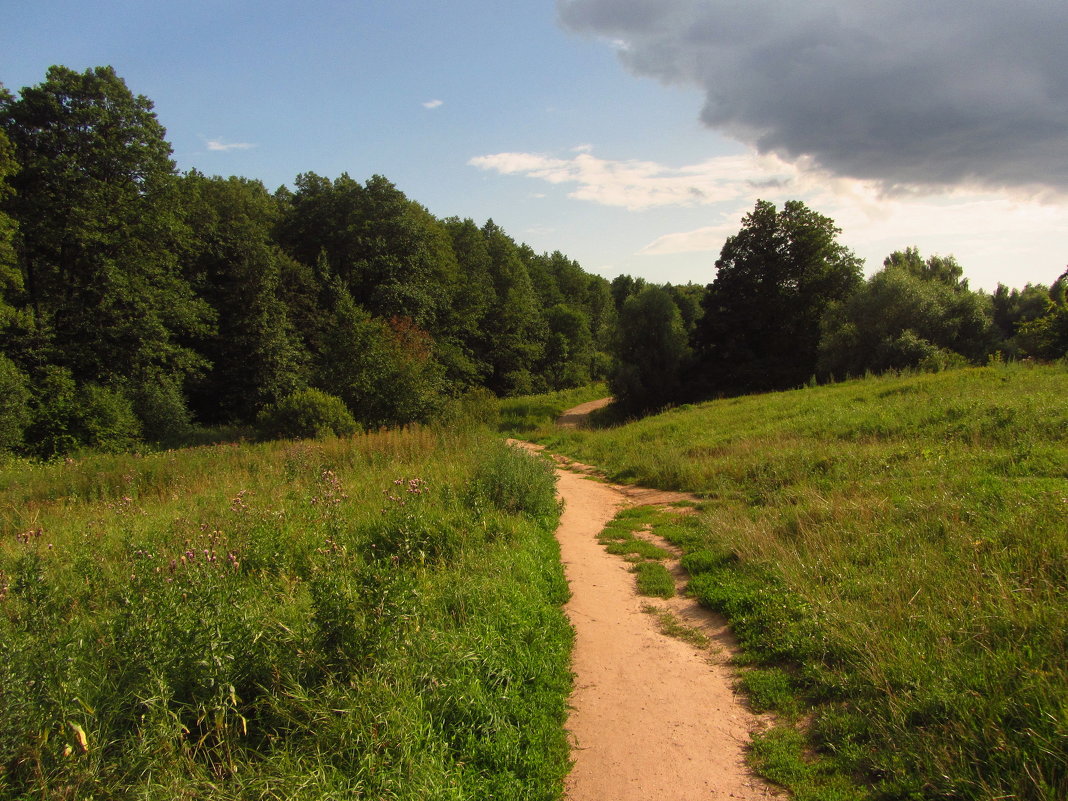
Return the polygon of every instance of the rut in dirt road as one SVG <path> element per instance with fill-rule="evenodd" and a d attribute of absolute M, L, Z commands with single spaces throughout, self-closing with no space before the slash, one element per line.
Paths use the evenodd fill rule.
<path fill-rule="evenodd" d="M 567 801 L 716 801 L 720 799 L 769 799 L 778 794 L 750 772 L 744 759 L 751 732 L 762 723 L 743 706 L 732 689 L 733 675 L 727 664 L 729 636 L 722 621 L 708 623 L 705 631 L 722 644 L 717 656 L 659 632 L 655 617 L 641 610 L 652 600 L 638 596 L 628 562 L 606 552 L 597 537 L 621 506 L 670 501 L 664 494 L 642 496 L 641 490 L 609 486 L 567 469 L 558 469 L 558 491 L 566 504 L 557 536 L 572 596 L 565 608 L 576 633 L 572 670 L 576 676 L 568 722 L 574 765 L 565 785 Z M 679 599 L 673 609 L 679 617 L 713 619 L 688 599 Z"/>

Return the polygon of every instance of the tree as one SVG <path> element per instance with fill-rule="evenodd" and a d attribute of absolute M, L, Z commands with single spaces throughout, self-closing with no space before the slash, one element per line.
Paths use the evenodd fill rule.
<path fill-rule="evenodd" d="M 680 398 L 683 393 L 685 375 L 690 365 L 691 355 L 681 315 L 670 294 L 660 287 L 649 286 L 624 302 L 613 347 L 616 365 L 609 379 L 609 384 L 619 406 L 626 411 L 637 413 L 657 409 Z"/>
<path fill-rule="evenodd" d="M 542 390 L 534 370 L 542 357 L 547 333 L 538 305 L 538 300 L 525 265 L 519 256 L 516 243 L 490 219 L 482 228 L 489 257 L 490 278 L 496 299 L 484 321 L 484 351 L 482 355 L 491 366 L 492 372 L 488 379 L 489 387 L 500 395 L 517 395 Z"/>
<path fill-rule="evenodd" d="M 590 383 L 593 354 L 593 340 L 590 330 L 588 317 L 583 311 L 561 302 L 548 310 L 545 316 L 549 331 L 549 337 L 546 344 L 544 373 L 550 389 L 561 389 L 581 386 Z"/>
<path fill-rule="evenodd" d="M 955 363 L 981 363 L 996 345 L 997 337 L 992 323 L 990 298 L 984 294 L 970 291 L 962 277 L 963 271 L 952 257 L 933 256 L 924 261 L 914 247 L 893 254 L 884 261 L 884 267 L 847 299 L 828 308 L 823 321 L 817 373 L 822 377 L 860 375 L 868 371 L 879 373 L 887 370 L 921 367 L 939 368 Z"/>
<path fill-rule="evenodd" d="M 458 280 L 458 269 L 447 229 L 424 208 L 410 200 L 383 176 L 375 175 L 362 185 L 344 173 L 332 182 L 311 172 L 297 176 L 295 192 L 288 198 L 286 213 L 280 228 L 283 247 L 304 264 L 313 265 L 323 252 L 333 274 L 340 278 L 357 302 L 378 317 L 406 316 L 431 333 L 438 333 Z"/>
<path fill-rule="evenodd" d="M 717 275 L 703 299 L 703 315 L 695 330 L 693 339 L 698 351 L 704 393 L 738 393 L 784 389 L 801 385 L 815 372 L 820 335 L 820 320 L 829 304 L 846 298 L 861 282 L 862 261 L 836 240 L 840 231 L 832 220 L 813 211 L 800 201 L 788 201 L 780 212 L 768 201 L 758 201 L 753 211 L 744 218 L 741 230 L 727 240 L 716 263 Z"/>
<path fill-rule="evenodd" d="M 9 203 L 13 193 L 9 181 L 17 170 L 14 149 L 5 133 L 0 129 L 0 333 L 5 329 L 16 313 L 13 301 L 23 288 L 22 276 L 18 269 L 14 244 L 17 227 L 14 219 L 2 210 Z M 0 103 L 10 100 L 10 96 L 0 84 Z"/>
<path fill-rule="evenodd" d="M 279 401 L 305 385 L 304 367 L 307 357 L 291 323 L 281 291 L 281 276 L 291 260 L 272 239 L 279 215 L 276 201 L 259 182 L 240 178 L 209 178 L 193 171 L 182 178 L 185 214 L 192 233 L 184 260 L 185 272 L 196 285 L 202 298 L 210 303 L 219 320 L 217 332 L 199 343 L 199 350 L 213 366 L 193 388 L 193 403 L 202 422 L 253 422 L 261 408 Z"/>
<path fill-rule="evenodd" d="M 116 383 L 154 371 L 182 380 L 204 366 L 195 353 L 181 342 L 185 336 L 205 330 L 211 314 L 179 274 L 177 252 L 184 232 L 176 209 L 174 168 L 165 134 L 146 98 L 134 95 L 109 66 L 78 73 L 63 67 L 51 67 L 44 83 L 23 90 L 19 99 L 0 99 L 0 126 L 13 143 L 19 167 L 11 182 L 14 194 L 5 205 L 19 225 L 18 263 L 25 282 L 26 303 L 55 346 L 51 356 L 80 382 Z"/>
<path fill-rule="evenodd" d="M 1068 357 L 1068 269 L 1050 287 L 1045 314 L 1041 316 L 1022 323 L 1019 327 L 1017 337 L 1021 352 L 1026 356 L 1044 359 L 1062 359 Z"/>
<path fill-rule="evenodd" d="M 328 323 L 324 338 L 325 346 L 315 365 L 314 384 L 330 394 L 341 398 L 357 422 L 368 428 L 402 425 L 430 420 L 440 404 L 443 379 L 441 368 L 432 357 L 430 337 L 405 318 L 396 318 L 389 323 L 374 317 L 356 303 L 341 280 L 334 276 L 328 288 L 331 299 Z"/>

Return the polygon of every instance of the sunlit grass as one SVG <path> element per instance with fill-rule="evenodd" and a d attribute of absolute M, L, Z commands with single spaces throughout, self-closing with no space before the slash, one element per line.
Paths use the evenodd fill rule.
<path fill-rule="evenodd" d="M 537 395 L 501 399 L 500 404 L 500 417 L 499 430 L 512 436 L 518 436 L 528 439 L 535 439 L 551 429 L 554 422 L 564 411 L 586 402 L 603 398 L 610 394 L 604 382 L 588 386 Z"/>
<path fill-rule="evenodd" d="M 483 437 L 418 429 L 337 440 L 209 447 L 143 456 L 100 456 L 50 464 L 7 462 L 0 476 L 0 797 L 279 798 L 558 798 L 569 755 L 563 732 L 571 631 L 559 607 L 568 595 L 552 533 L 558 514 L 549 464 Z"/>
<path fill-rule="evenodd" d="M 750 664 L 777 671 L 753 678 L 767 699 L 780 698 L 783 681 L 808 710 L 806 752 L 836 763 L 839 774 L 861 777 L 877 798 L 1056 799 L 1068 796 L 1068 595 L 1068 377 L 1065 366 L 1029 367 L 1012 365 L 935 374 L 876 378 L 790 392 L 725 400 L 675 410 L 611 430 L 556 432 L 553 447 L 581 461 L 602 466 L 613 479 L 700 493 L 706 500 L 700 514 L 682 519 L 667 536 L 689 552 L 683 563 L 694 577 L 690 588 L 703 602 L 729 616 Z M 859 788 L 844 796 L 838 779 L 821 779 L 804 792 L 815 798 L 864 797 Z"/>

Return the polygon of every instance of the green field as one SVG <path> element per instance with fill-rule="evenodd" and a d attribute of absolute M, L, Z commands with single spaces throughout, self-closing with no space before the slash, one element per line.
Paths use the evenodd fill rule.
<path fill-rule="evenodd" d="M 0 798 L 554 799 L 559 796 L 569 754 L 562 727 L 570 684 L 571 631 L 560 609 L 567 593 L 552 532 L 559 516 L 549 464 L 488 437 L 414 430 L 336 440 L 208 447 L 139 456 L 98 456 L 48 464 L 10 461 L 0 471 Z"/>
<path fill-rule="evenodd" d="M 753 757 L 767 775 L 792 787 L 799 799 L 1065 799 L 1068 790 L 1068 368 L 1007 365 L 942 373 L 875 378 L 789 392 L 722 400 L 673 410 L 616 428 L 563 432 L 544 438 L 552 448 L 605 469 L 612 479 L 695 492 L 706 498 L 700 513 L 659 530 L 686 549 L 692 593 L 730 617 L 752 670 L 743 681 L 758 706 L 780 710 L 788 724 L 758 741 Z"/>

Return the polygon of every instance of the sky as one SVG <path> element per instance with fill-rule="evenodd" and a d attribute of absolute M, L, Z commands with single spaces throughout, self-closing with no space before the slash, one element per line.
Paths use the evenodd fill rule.
<path fill-rule="evenodd" d="M 179 169 L 260 179 L 272 191 L 304 172 L 364 179 L 379 173 L 439 217 L 490 219 L 539 252 L 560 250 L 591 272 L 610 278 L 625 272 L 658 283 L 711 282 L 718 251 L 758 200 L 801 200 L 842 228 L 840 240 L 863 258 L 870 275 L 891 252 L 916 245 L 923 255 L 955 255 L 974 289 L 1053 282 L 1068 265 L 1068 9 L 1063 0 L 661 0 L 308 0 L 298 5 L 287 0 L 10 0 L 0 30 L 0 80 L 11 92 L 41 82 L 52 63 L 80 70 L 111 64 L 134 92 L 153 100 Z"/>

